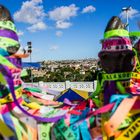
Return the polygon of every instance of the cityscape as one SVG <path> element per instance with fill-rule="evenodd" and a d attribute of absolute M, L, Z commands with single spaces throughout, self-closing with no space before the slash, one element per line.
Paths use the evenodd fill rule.
<path fill-rule="evenodd" d="M 26 66 L 23 68 L 27 69 L 28 73 L 29 73 L 29 77 L 25 77 L 24 80 L 27 82 L 31 82 L 30 76 L 31 77 L 33 78 L 33 82 L 37 82 L 41 81 L 48 82 L 63 82 L 67 80 L 72 81 L 93 81 L 96 79 L 96 75 L 97 67 L 98 60 L 93 58 L 88 58 L 90 59 L 72 60 L 52 61 L 45 61 L 39 62 L 40 66 L 38 67 Z"/>

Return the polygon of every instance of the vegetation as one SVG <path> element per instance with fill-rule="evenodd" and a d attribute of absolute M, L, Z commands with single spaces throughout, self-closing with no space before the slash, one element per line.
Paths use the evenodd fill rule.
<path fill-rule="evenodd" d="M 77 70 L 74 69 L 70 67 L 64 67 L 62 68 L 61 68 L 54 72 L 47 72 L 46 75 L 41 76 L 43 77 L 35 77 L 35 75 L 32 75 L 34 83 L 35 82 L 41 81 L 46 82 L 63 82 L 68 80 L 72 82 L 75 81 L 94 81 L 96 78 L 96 72 L 93 72 L 96 70 L 89 70 L 84 73 L 86 74 L 81 74 L 79 69 Z M 32 71 L 28 70 L 29 76 L 23 78 L 24 81 L 27 82 L 31 82 L 31 72 Z"/>

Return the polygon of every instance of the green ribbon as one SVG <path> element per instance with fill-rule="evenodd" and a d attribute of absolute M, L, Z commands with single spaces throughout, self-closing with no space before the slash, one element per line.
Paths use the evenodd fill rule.
<path fill-rule="evenodd" d="M 29 75 L 26 69 L 22 69 L 20 76 L 21 77 L 25 77 Z"/>
<path fill-rule="evenodd" d="M 40 125 L 39 123 L 39 128 L 40 128 L 38 132 L 39 136 L 39 140 L 50 140 L 50 132 L 52 124 L 53 123 L 41 123 Z"/>
<path fill-rule="evenodd" d="M 114 30 L 108 31 L 104 33 L 104 39 L 106 39 L 116 36 L 124 36 L 129 37 L 129 32 L 127 30 L 121 29 L 118 29 Z"/>
<path fill-rule="evenodd" d="M 16 68 L 10 61 L 1 55 L 0 56 L 0 64 L 8 67 L 15 68 Z"/>
<path fill-rule="evenodd" d="M 125 118 L 125 119 L 121 124 L 118 129 L 120 130 L 125 128 L 129 126 L 133 121 L 133 119 L 129 117 Z"/>
<path fill-rule="evenodd" d="M 60 132 L 57 127 L 54 127 L 53 131 L 54 129 L 54 136 L 56 139 L 57 140 L 66 140 L 62 134 Z"/>
<path fill-rule="evenodd" d="M 16 33 L 17 33 L 16 28 L 14 23 L 10 21 L 0 21 L 0 27 L 3 28 L 11 30 L 15 32 Z"/>
<path fill-rule="evenodd" d="M 2 73 L 0 73 L 0 80 L 1 84 L 6 85 L 7 83 Z M 0 90 L 0 94 L 1 96 L 1 92 Z"/>
<path fill-rule="evenodd" d="M 42 93 L 41 89 L 33 87 L 28 87 L 24 89 L 31 92 L 33 92 Z"/>
<path fill-rule="evenodd" d="M 133 53 L 134 51 L 136 58 L 135 56 L 136 60 L 136 68 L 137 72 L 140 72 L 140 63 L 138 57 L 138 51 L 137 53 L 136 49 L 133 48 Z"/>
<path fill-rule="evenodd" d="M 60 135 L 64 135 L 62 136 L 67 140 L 76 140 L 76 138 L 72 130 L 64 123 L 64 119 L 62 119 L 56 124 L 56 128 L 60 131 L 58 132 L 62 134 Z"/>
<path fill-rule="evenodd" d="M 126 117 L 124 121 L 122 122 L 118 129 L 120 130 L 125 128 L 131 125 L 136 119 L 140 117 L 140 114 L 135 114 L 137 115 L 134 115 L 130 117 Z"/>
<path fill-rule="evenodd" d="M 53 109 L 52 111 L 48 112 L 45 114 L 42 115 L 45 117 L 51 117 L 59 111 L 58 109 Z"/>
<path fill-rule="evenodd" d="M 140 32 L 136 31 L 135 32 L 131 32 L 130 31 L 129 36 L 133 37 L 132 36 L 140 37 Z"/>
<path fill-rule="evenodd" d="M 13 47 L 11 46 L 19 48 L 20 44 L 19 46 L 19 42 L 9 38 L 4 37 L 0 37 L 0 47 L 3 47 L 1 48 L 6 49 L 8 47 Z"/>
<path fill-rule="evenodd" d="M 140 74 L 136 72 L 123 72 L 125 73 L 120 73 L 106 74 L 102 74 L 102 78 L 103 76 L 102 82 L 107 81 L 115 81 L 128 80 L 132 78 L 136 79 L 140 79 Z"/>
<path fill-rule="evenodd" d="M 96 89 L 89 98 L 93 98 L 92 99 L 97 106 L 100 106 L 101 101 L 97 98 L 95 97 L 98 96 L 103 90 L 103 86 L 105 81 L 117 81 L 117 88 L 119 89 L 120 93 L 126 93 L 125 89 L 121 83 L 118 81 L 124 80 L 128 80 L 132 78 L 139 79 L 140 79 L 140 74 L 136 72 L 125 72 L 121 73 L 114 73 L 112 74 L 100 73 L 101 75 L 101 79 L 99 82 L 99 74 L 97 77 L 97 85 Z"/>
<path fill-rule="evenodd" d="M 97 107 L 100 107 L 101 105 L 101 100 L 100 102 L 99 98 L 95 97 L 98 96 L 103 90 L 103 83 L 105 83 L 101 80 L 103 79 L 99 80 L 99 74 L 101 77 L 102 73 L 100 71 L 97 75 L 97 84 L 96 89 L 89 98 L 92 98 L 93 102 L 95 103 Z M 103 71 L 103 73 L 104 73 L 104 72 Z"/>
<path fill-rule="evenodd" d="M 116 81 L 116 85 L 120 92 L 121 93 L 126 93 L 125 87 L 124 87 L 120 81 Z"/>
<path fill-rule="evenodd" d="M 105 81 L 114 81 L 127 80 L 131 78 L 140 78 L 140 74 L 139 74 L 135 72 L 122 72 L 124 73 L 120 73 L 106 74 L 102 74 L 102 80 Z"/>
<path fill-rule="evenodd" d="M 103 91 L 103 84 L 102 80 L 103 79 L 99 80 L 99 75 L 103 75 L 102 74 L 100 71 L 97 75 L 97 84 L 96 89 L 90 97 L 91 98 L 96 96 L 99 95 L 100 92 Z"/>
<path fill-rule="evenodd" d="M 26 132 L 24 127 L 22 123 L 22 126 L 21 123 L 15 116 L 11 115 L 12 119 L 14 123 L 15 128 L 17 136 L 17 137 L 19 140 L 22 139 L 22 134 L 26 135 L 27 137 L 27 132 Z"/>
<path fill-rule="evenodd" d="M 104 39 L 107 39 L 114 36 L 120 36 L 133 37 L 133 36 L 140 37 L 140 32 L 137 31 L 133 32 L 128 32 L 127 30 L 121 29 L 114 29 L 116 30 L 111 30 L 104 33 Z"/>

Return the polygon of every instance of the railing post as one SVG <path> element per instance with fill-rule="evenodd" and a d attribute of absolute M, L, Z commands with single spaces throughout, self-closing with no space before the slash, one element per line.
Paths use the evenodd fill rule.
<path fill-rule="evenodd" d="M 71 87 L 71 82 L 69 81 L 65 81 L 65 89 L 67 89 Z"/>
<path fill-rule="evenodd" d="M 94 80 L 93 85 L 93 89 L 95 92 L 97 85 L 97 80 Z"/>

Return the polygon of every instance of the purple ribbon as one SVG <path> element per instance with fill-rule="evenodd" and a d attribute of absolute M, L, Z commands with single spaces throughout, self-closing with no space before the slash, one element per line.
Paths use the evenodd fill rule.
<path fill-rule="evenodd" d="M 18 37 L 16 33 L 10 30 L 2 29 L 0 29 L 0 36 L 3 37 L 9 38 L 14 40 L 18 41 Z"/>
<path fill-rule="evenodd" d="M 22 63 L 21 58 L 16 58 L 6 57 L 12 64 L 19 68 L 22 68 Z"/>
<path fill-rule="evenodd" d="M 65 98 L 63 102 L 65 104 L 71 106 L 76 106 L 78 104 L 73 104 L 71 101 L 66 98 Z"/>
<path fill-rule="evenodd" d="M 115 83 L 117 82 L 113 81 L 107 82 L 109 81 L 107 81 L 105 86 L 104 89 L 105 89 L 104 94 L 104 105 L 110 104 L 109 103 L 110 99 L 113 94 L 116 94 L 116 84 Z"/>

